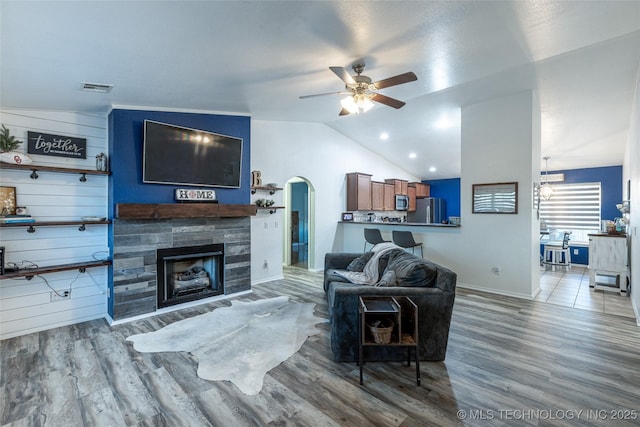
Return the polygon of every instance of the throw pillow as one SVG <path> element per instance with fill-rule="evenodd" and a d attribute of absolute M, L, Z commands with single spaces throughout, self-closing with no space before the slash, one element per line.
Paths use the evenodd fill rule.
<path fill-rule="evenodd" d="M 368 252 L 353 260 L 346 268 L 347 271 L 358 272 L 363 272 L 365 266 L 370 259 L 373 255 L 373 252 Z"/>
<path fill-rule="evenodd" d="M 408 287 L 433 287 L 435 283 L 437 272 L 435 265 L 425 260 L 408 253 L 395 256 L 389 263 L 388 268 L 393 269 L 396 275 L 397 286 Z"/>
<path fill-rule="evenodd" d="M 373 285 L 373 286 L 380 287 L 395 287 L 397 284 L 397 280 L 395 271 L 390 269 L 387 269 L 382 276 L 378 282 Z"/>

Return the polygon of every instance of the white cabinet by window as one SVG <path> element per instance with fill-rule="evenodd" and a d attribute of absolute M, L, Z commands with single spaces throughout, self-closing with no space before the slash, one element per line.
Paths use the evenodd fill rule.
<path fill-rule="evenodd" d="M 589 286 L 596 289 L 616 291 L 623 295 L 627 290 L 627 282 L 629 279 L 627 235 L 589 234 L 589 271 L 590 279 Z"/>

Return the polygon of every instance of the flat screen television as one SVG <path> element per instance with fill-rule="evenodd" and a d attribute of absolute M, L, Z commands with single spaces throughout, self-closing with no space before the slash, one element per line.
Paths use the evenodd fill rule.
<path fill-rule="evenodd" d="M 240 186 L 243 140 L 240 138 L 148 120 L 144 120 L 143 183 L 180 184 L 196 186 L 210 186 L 236 188 Z"/>

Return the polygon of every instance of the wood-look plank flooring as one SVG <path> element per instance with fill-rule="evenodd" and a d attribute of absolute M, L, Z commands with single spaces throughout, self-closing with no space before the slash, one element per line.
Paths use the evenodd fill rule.
<path fill-rule="evenodd" d="M 359 385 L 359 372 L 355 363 L 335 363 L 331 355 L 328 323 L 317 325 L 323 332 L 308 339 L 301 350 L 266 375 L 263 390 L 256 396 L 243 395 L 232 383 L 205 381 L 196 376 L 196 361 L 187 353 L 137 353 L 125 339 L 130 335 L 155 330 L 178 320 L 231 304 L 227 299 L 111 327 L 104 321 L 92 321 L 1 341 L 1 365 L 0 426 L 315 426 L 590 425 L 639 425 L 640 415 L 640 330 L 630 318 L 458 289 L 446 361 L 421 363 L 422 386 L 415 385 L 415 369 L 400 363 L 370 363 L 365 366 L 365 385 Z M 321 275 L 292 268 L 285 270 L 285 279 L 254 286 L 252 294 L 236 297 L 245 301 L 287 294 L 295 301 L 316 303 L 316 316 L 328 317 Z"/>

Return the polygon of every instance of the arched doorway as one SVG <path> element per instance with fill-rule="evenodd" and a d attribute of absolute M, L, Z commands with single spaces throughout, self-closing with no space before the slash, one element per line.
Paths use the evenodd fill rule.
<path fill-rule="evenodd" d="M 284 252 L 283 257 L 286 265 L 307 269 L 312 268 L 313 261 L 314 215 L 314 203 L 315 193 L 311 184 L 308 180 L 302 177 L 295 177 L 287 181 L 284 189 L 285 211 L 284 244 Z"/>

